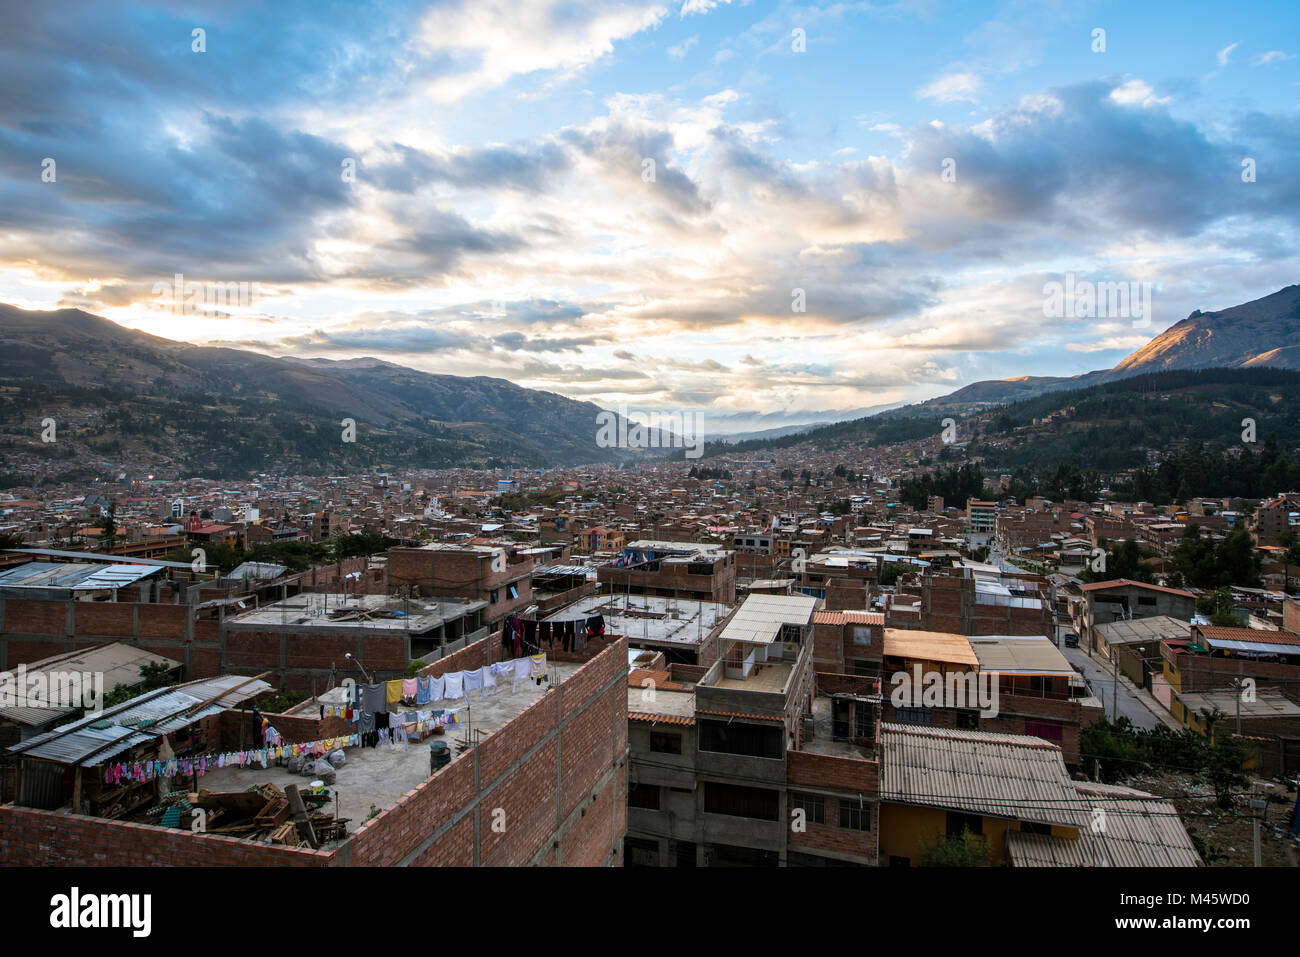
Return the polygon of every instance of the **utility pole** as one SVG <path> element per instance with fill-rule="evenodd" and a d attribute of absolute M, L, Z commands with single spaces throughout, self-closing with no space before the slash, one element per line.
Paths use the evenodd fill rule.
<path fill-rule="evenodd" d="M 1118 717 L 1117 704 L 1118 670 L 1118 658 L 1116 649 L 1112 646 L 1111 653 L 1113 668 L 1112 721 L 1116 721 Z"/>

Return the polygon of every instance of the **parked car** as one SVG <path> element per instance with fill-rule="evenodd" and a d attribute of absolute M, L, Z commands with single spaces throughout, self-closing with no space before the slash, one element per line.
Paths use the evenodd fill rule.
<path fill-rule="evenodd" d="M 1069 633 L 1064 636 L 1064 643 L 1067 648 L 1078 648 L 1078 635 L 1073 633 Z"/>

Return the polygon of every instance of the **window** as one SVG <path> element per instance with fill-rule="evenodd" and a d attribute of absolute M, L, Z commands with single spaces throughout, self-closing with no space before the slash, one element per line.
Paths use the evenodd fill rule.
<path fill-rule="evenodd" d="M 922 707 L 905 707 L 896 709 L 895 720 L 900 723 L 914 724 L 928 726 L 932 725 L 932 717 L 933 709 Z"/>
<path fill-rule="evenodd" d="M 782 728 L 737 722 L 729 723 L 709 720 L 699 722 L 699 749 L 707 751 L 774 759 L 783 757 L 783 737 Z"/>
<path fill-rule="evenodd" d="M 871 643 L 871 627 L 858 625 L 853 627 L 852 638 L 854 645 L 869 646 Z"/>
<path fill-rule="evenodd" d="M 1025 734 L 1051 741 L 1063 741 L 1063 726 L 1058 723 L 1041 721 L 1037 722 L 1031 721 L 1025 721 Z"/>
<path fill-rule="evenodd" d="M 499 591 L 494 589 L 490 591 L 490 603 L 494 604 L 498 602 L 499 598 Z"/>
<path fill-rule="evenodd" d="M 705 812 L 770 821 L 779 821 L 779 795 L 777 791 L 766 789 L 706 782 L 705 787 Z"/>
<path fill-rule="evenodd" d="M 1152 597 L 1138 597 L 1138 604 L 1142 606 L 1155 606 L 1157 603 L 1157 599 Z"/>
<path fill-rule="evenodd" d="M 1044 835 L 1050 836 L 1051 832 L 1051 826 L 1047 824 L 1035 822 L 1020 822 L 1020 833 Z"/>
<path fill-rule="evenodd" d="M 657 867 L 659 863 L 659 846 L 658 841 L 644 838 L 626 837 L 624 847 L 624 864 L 628 867 Z"/>
<path fill-rule="evenodd" d="M 973 835 L 982 836 L 983 819 L 978 815 L 966 814 L 958 812 L 950 811 L 946 813 L 946 834 L 948 838 L 960 837 L 964 831 L 969 830 Z"/>
<path fill-rule="evenodd" d="M 955 718 L 955 727 L 959 729 L 974 730 L 978 730 L 979 724 L 979 711 L 971 709 L 958 709 Z"/>
<path fill-rule="evenodd" d="M 853 736 L 858 739 L 875 739 L 875 713 L 872 705 L 864 702 L 855 702 L 853 712 Z"/>
<path fill-rule="evenodd" d="M 874 676 L 878 675 L 879 669 L 878 664 L 869 659 L 852 659 L 853 673 L 856 676 Z"/>
<path fill-rule="evenodd" d="M 851 801 L 839 800 L 839 824 L 841 828 L 863 831 L 872 831 L 872 806 L 866 804 L 859 806 Z"/>
<path fill-rule="evenodd" d="M 650 739 L 650 750 L 653 752 L 678 755 L 682 754 L 682 742 L 680 734 L 659 732 L 651 732 Z"/>
<path fill-rule="evenodd" d="M 511 599 L 517 599 L 519 596 L 517 585 L 513 584 L 507 586 L 507 596 Z"/>
<path fill-rule="evenodd" d="M 825 824 L 825 800 L 823 796 L 797 792 L 792 792 L 790 798 L 790 809 L 802 809 L 805 813 L 805 822 L 815 824 Z"/>
<path fill-rule="evenodd" d="M 660 788 L 656 786 L 634 783 L 629 786 L 628 799 L 628 806 L 645 809 L 660 810 Z"/>

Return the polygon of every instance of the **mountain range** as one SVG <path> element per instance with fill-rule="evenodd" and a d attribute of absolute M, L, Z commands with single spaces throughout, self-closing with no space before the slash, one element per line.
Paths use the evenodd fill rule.
<path fill-rule="evenodd" d="M 0 384 L 7 400 L 0 407 L 0 421 L 11 434 L 61 410 L 79 427 L 68 438 L 82 439 L 111 462 L 140 458 L 216 476 L 296 464 L 358 470 L 385 466 L 474 467 L 544 466 L 633 459 L 635 452 L 597 447 L 599 406 L 493 378 L 430 374 L 374 358 L 343 360 L 277 358 L 239 349 L 191 345 L 139 332 L 73 308 L 42 313 L 0 304 Z M 344 418 L 357 422 L 356 442 L 340 442 Z"/>
<path fill-rule="evenodd" d="M 598 406 L 494 378 L 426 373 L 372 357 L 341 360 L 270 356 L 233 348 L 191 345 L 136 331 L 76 309 L 36 312 L 0 305 L 0 427 L 18 436 L 47 414 L 60 410 L 77 425 L 72 437 L 86 443 L 44 452 L 80 458 L 102 455 L 103 465 L 142 457 L 184 471 L 221 476 L 285 468 L 351 470 L 409 466 L 485 468 L 633 461 L 660 453 L 603 448 L 597 445 Z M 965 415 L 1061 391 L 1078 390 L 1148 373 L 1209 368 L 1300 368 L 1300 285 L 1292 285 L 1257 300 L 1214 312 L 1196 311 L 1111 368 L 1068 377 L 1033 376 L 975 382 L 947 395 L 905 407 L 875 406 L 795 425 L 775 416 L 770 429 L 722 439 L 747 445 L 789 444 L 800 434 L 847 437 L 870 419 L 873 432 L 888 432 L 888 421 L 945 413 Z M 359 434 L 355 443 L 339 442 L 342 419 L 356 420 Z M 23 450 L 23 442 L 11 437 L 7 446 Z"/>

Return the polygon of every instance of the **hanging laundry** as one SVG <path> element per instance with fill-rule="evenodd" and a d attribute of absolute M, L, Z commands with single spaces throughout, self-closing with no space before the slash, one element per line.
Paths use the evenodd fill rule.
<path fill-rule="evenodd" d="M 445 678 L 441 676 L 430 679 L 430 702 L 437 701 L 444 699 L 445 694 Z"/>
<path fill-rule="evenodd" d="M 463 672 L 465 693 L 467 698 L 469 693 L 476 690 L 482 692 L 484 681 L 482 673 L 482 669 L 473 669 L 475 670 Z"/>
<path fill-rule="evenodd" d="M 490 694 L 496 695 L 498 686 L 497 677 L 497 666 L 495 664 L 481 668 L 483 688 L 483 696 Z"/>
<path fill-rule="evenodd" d="M 430 678 L 426 677 L 417 678 L 417 692 L 415 700 L 417 704 L 424 704 L 432 701 L 432 682 Z"/>
<path fill-rule="evenodd" d="M 388 682 L 386 688 L 386 702 L 388 706 L 399 703 L 402 697 L 403 691 L 403 683 L 402 679 L 395 679 Z"/>
<path fill-rule="evenodd" d="M 373 713 L 387 710 L 386 692 L 386 684 L 378 683 L 365 686 L 363 692 L 363 700 L 362 707 L 363 711 Z"/>
<path fill-rule="evenodd" d="M 414 678 L 403 679 L 401 686 L 401 700 L 406 700 L 415 701 L 418 690 L 418 680 Z"/>
<path fill-rule="evenodd" d="M 455 672 L 444 676 L 445 682 L 445 688 L 443 697 L 447 700 L 459 701 L 465 698 L 464 685 L 464 676 L 463 672 Z"/>

